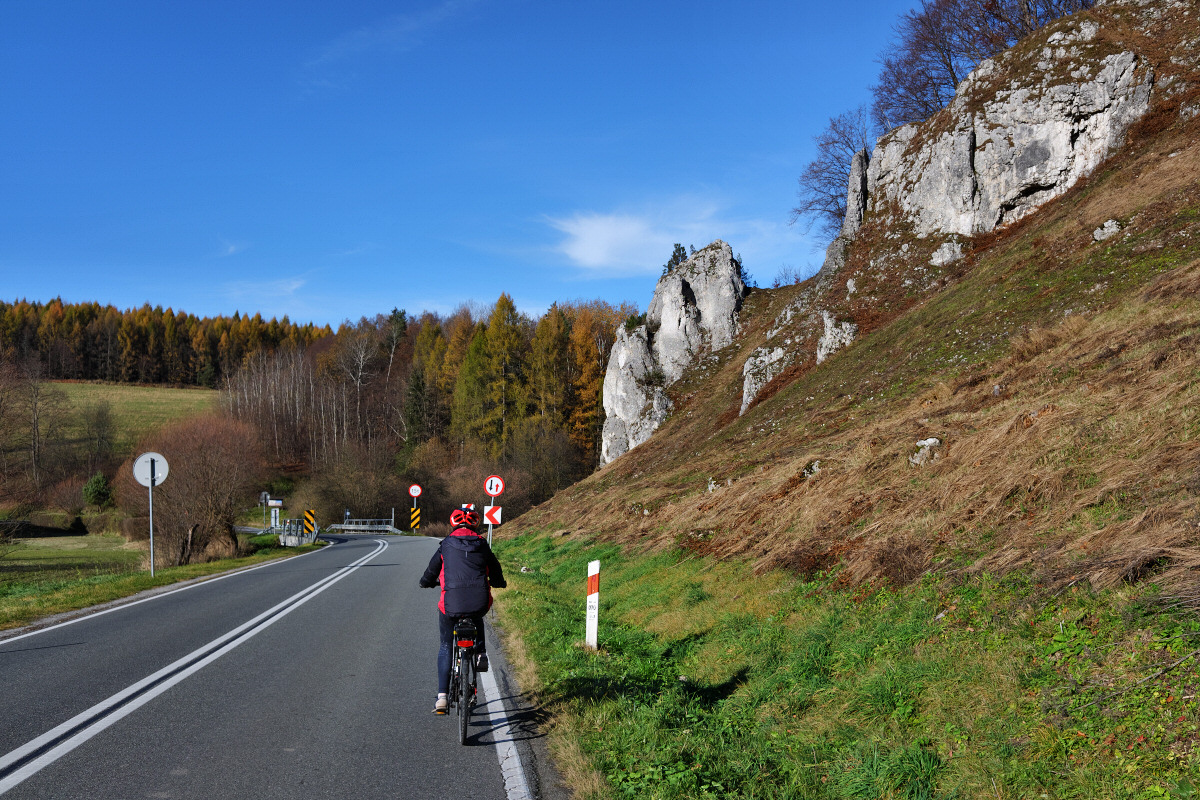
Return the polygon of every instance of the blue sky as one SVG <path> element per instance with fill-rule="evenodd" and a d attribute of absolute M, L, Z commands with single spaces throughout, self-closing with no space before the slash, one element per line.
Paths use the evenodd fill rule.
<path fill-rule="evenodd" d="M 4 0 L 0 5 L 0 298 L 107 302 L 122 308 L 150 303 L 210 316 L 238 311 L 332 324 L 392 309 L 450 311 L 463 302 L 491 303 L 505 291 L 529 314 L 539 314 L 554 301 L 597 298 L 646 306 L 674 241 L 699 247 L 718 237 L 728 241 L 760 284 L 768 285 L 783 267 L 815 270 L 822 256 L 789 217 L 798 177 L 827 118 L 864 102 L 893 23 L 911 2 L 543 2 L 536 0 L 364 1 Z"/>

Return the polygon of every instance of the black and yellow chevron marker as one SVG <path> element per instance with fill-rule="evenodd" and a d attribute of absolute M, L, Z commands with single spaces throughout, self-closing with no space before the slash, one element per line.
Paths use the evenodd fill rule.
<path fill-rule="evenodd" d="M 420 508 L 413 508 L 411 511 L 411 523 L 410 530 L 418 530 L 420 526 Z"/>
<path fill-rule="evenodd" d="M 306 534 L 310 534 L 314 532 L 316 528 L 315 517 L 315 510 L 310 509 L 304 512 L 304 531 Z"/>

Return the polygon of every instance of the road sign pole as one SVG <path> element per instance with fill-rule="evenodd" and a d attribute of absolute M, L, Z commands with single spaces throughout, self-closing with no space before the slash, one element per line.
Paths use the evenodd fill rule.
<path fill-rule="evenodd" d="M 150 460 L 149 508 L 149 535 L 150 565 L 151 577 L 155 577 L 154 529 L 153 518 L 153 490 L 156 480 L 156 466 L 154 458 Z"/>
<path fill-rule="evenodd" d="M 149 501 L 150 527 L 149 534 L 150 556 L 150 567 L 152 578 L 155 573 L 153 509 L 153 490 L 156 484 L 164 480 L 169 475 L 168 460 L 160 454 L 153 452 L 147 452 L 138 457 L 133 464 L 133 475 L 138 483 L 149 488 Z"/>
<path fill-rule="evenodd" d="M 492 503 L 496 503 L 495 498 L 504 492 L 505 486 L 504 480 L 498 475 L 491 475 L 485 481 L 484 488 Z M 490 518 L 488 520 L 488 544 L 491 545 L 492 539 L 493 524 Z M 492 507 L 485 503 L 485 516 L 489 513 Z"/>

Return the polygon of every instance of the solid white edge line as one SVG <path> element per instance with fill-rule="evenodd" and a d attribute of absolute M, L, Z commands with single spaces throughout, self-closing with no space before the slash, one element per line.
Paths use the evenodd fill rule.
<path fill-rule="evenodd" d="M 507 710 L 502 699 L 495 679 L 490 671 L 477 673 L 482 679 L 485 696 L 496 703 L 498 710 L 489 709 L 489 715 L 493 725 L 494 736 L 499 738 L 501 726 L 509 737 L 503 741 L 496 741 L 495 746 L 508 800 L 534 800 L 525 776 L 524 767 L 515 744 L 512 740 L 513 732 L 507 716 Z M 499 717 L 499 726 L 495 723 Z"/>
<path fill-rule="evenodd" d="M 226 643 L 224 647 L 114 712 L 103 717 L 28 764 L 0 780 L 0 794 L 4 793 L 147 702 L 222 655 L 238 646 L 334 584 L 386 550 L 388 542 L 376 539 L 378 546 L 375 551 L 309 586 L 251 620 L 101 702 L 0 758 L 0 771 L 90 718 L 106 711 L 209 648 Z M 228 641 L 277 612 L 277 616 L 261 625 L 259 630 L 233 642 Z"/>
<path fill-rule="evenodd" d="M 323 549 L 284 559 L 277 559 L 265 563 L 194 582 L 183 586 L 96 612 L 87 613 L 85 609 L 79 609 L 80 616 L 42 628 L 6 638 L 0 633 L 0 647 L 25 638 L 55 630 L 86 620 L 91 619 L 195 588 L 212 584 L 225 579 L 238 576 L 270 566 L 274 566 L 316 553 L 327 552 L 328 548 Z"/>

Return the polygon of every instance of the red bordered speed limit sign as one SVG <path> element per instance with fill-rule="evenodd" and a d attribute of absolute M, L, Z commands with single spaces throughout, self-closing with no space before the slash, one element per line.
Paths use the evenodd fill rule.
<path fill-rule="evenodd" d="M 410 486 L 409 493 L 414 499 L 420 496 L 422 492 L 422 488 L 419 484 L 414 484 Z"/>
<path fill-rule="evenodd" d="M 486 480 L 484 485 L 485 493 L 493 498 L 503 493 L 505 488 L 504 480 L 499 475 L 491 475 Z"/>

